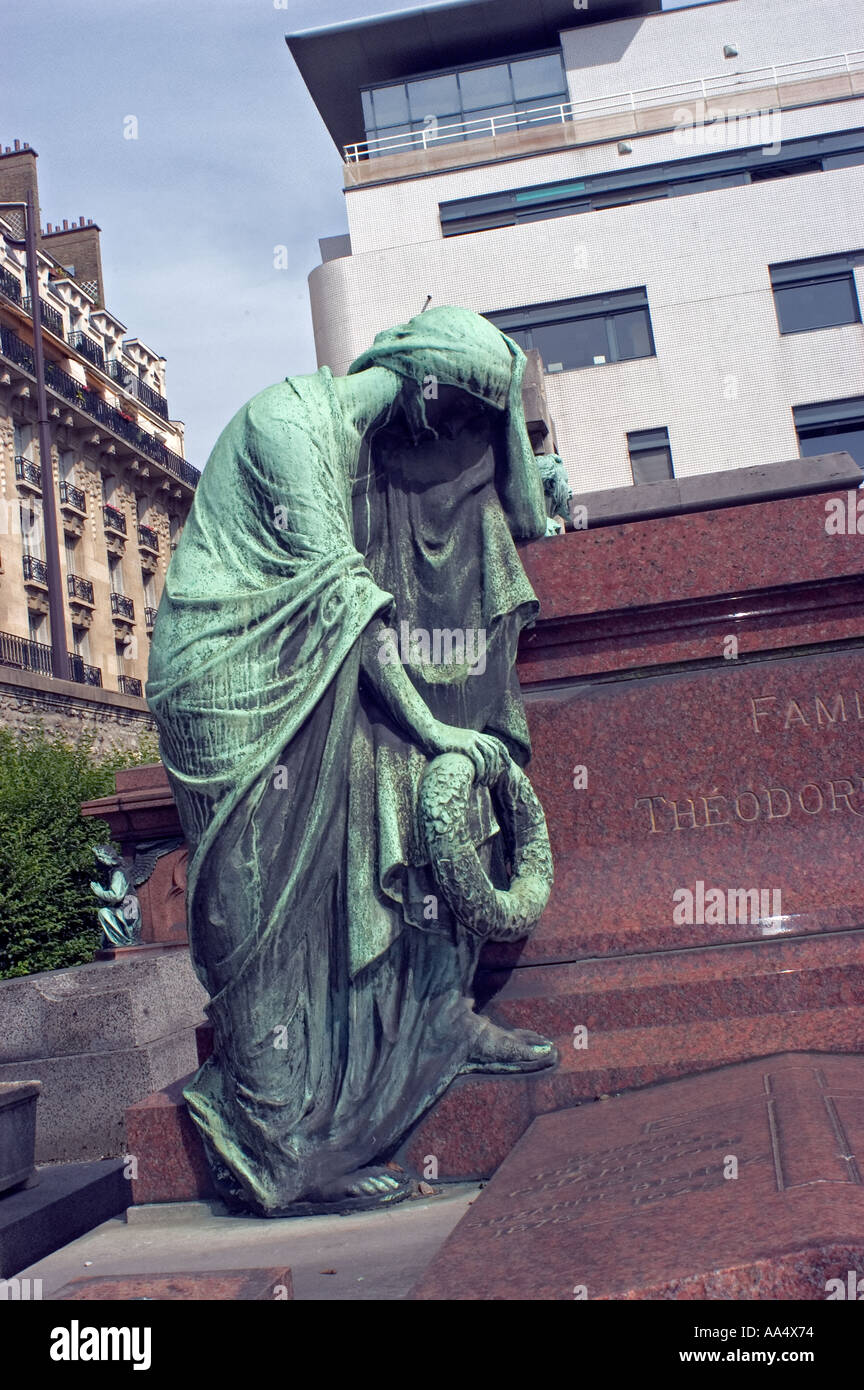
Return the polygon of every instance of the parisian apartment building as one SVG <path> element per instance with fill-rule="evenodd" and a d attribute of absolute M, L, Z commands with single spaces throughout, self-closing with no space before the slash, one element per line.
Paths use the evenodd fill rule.
<path fill-rule="evenodd" d="M 144 698 L 150 638 L 168 565 L 193 498 L 199 472 L 184 458 L 183 423 L 171 418 L 166 397 L 166 359 L 130 331 L 105 305 L 99 225 L 82 216 L 36 227 L 39 308 L 32 303 L 26 270 L 25 211 L 8 205 L 25 202 L 29 192 L 38 210 L 37 151 L 17 141 L 0 149 L 0 455 L 0 725 L 22 728 L 38 723 L 72 733 L 83 728 L 95 733 L 99 747 L 132 743 L 152 724 Z M 33 333 L 33 312 L 41 314 L 51 459 L 40 457 Z M 54 671 L 49 594 L 52 571 L 61 586 L 65 623 L 66 671 Z M 57 551 L 51 554 L 45 531 L 45 489 L 53 488 L 57 518 Z"/>
<path fill-rule="evenodd" d="M 577 494 L 847 450 L 864 468 L 864 8 L 844 0 L 722 0 L 665 11 L 653 0 L 461 0 L 290 35 L 286 42 L 342 159 L 348 233 L 324 237 L 309 285 L 318 360 L 340 374 L 380 329 L 418 313 L 427 304 L 457 304 L 479 311 L 541 358 L 553 436 Z"/>

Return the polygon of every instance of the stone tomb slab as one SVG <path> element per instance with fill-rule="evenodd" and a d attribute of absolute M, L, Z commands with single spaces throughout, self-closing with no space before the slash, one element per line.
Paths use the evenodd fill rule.
<path fill-rule="evenodd" d="M 410 1296 L 419 1300 L 589 1300 L 668 1299 L 750 1300 L 825 1299 L 839 1286 L 850 1288 L 849 1271 L 864 1296 L 864 1056 L 785 1053 L 536 1118 L 437 1255 Z"/>

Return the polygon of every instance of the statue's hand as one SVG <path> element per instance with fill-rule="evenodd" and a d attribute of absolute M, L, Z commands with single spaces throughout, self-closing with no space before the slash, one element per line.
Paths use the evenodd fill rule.
<path fill-rule="evenodd" d="M 477 781 L 482 784 L 491 784 L 501 775 L 506 755 L 502 746 L 496 739 L 473 730 L 447 725 L 436 720 L 425 741 L 427 752 L 432 756 L 452 752 L 462 753 L 471 759 L 475 766 Z"/>

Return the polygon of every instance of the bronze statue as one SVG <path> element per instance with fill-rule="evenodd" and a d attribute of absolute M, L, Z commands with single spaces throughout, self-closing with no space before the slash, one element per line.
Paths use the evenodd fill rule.
<path fill-rule="evenodd" d="M 169 573 L 154 632 L 148 696 L 190 851 L 188 913 L 192 958 L 210 997 L 215 1050 L 185 1092 L 219 1187 L 228 1198 L 266 1215 L 349 1209 L 398 1200 L 409 1181 L 385 1165 L 407 1131 L 460 1073 L 540 1070 L 557 1062 L 554 1044 L 529 1031 L 502 1029 L 473 1009 L 472 981 L 482 941 L 527 935 L 547 901 L 553 871 L 544 817 L 524 771 L 531 749 L 514 665 L 519 634 L 539 608 L 513 541 L 547 534 L 543 481 L 527 435 L 521 400 L 524 353 L 476 313 L 439 307 L 385 333 L 338 379 L 328 368 L 269 387 L 235 415 L 212 452 Z"/>

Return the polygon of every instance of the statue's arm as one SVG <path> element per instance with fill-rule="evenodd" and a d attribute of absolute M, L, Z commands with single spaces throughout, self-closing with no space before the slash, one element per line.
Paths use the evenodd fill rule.
<path fill-rule="evenodd" d="M 383 621 L 378 620 L 369 625 L 362 641 L 361 654 L 361 679 L 374 693 L 399 725 L 424 751 L 431 752 L 438 723 L 412 683 L 400 661 L 388 627 Z"/>
<path fill-rule="evenodd" d="M 471 758 L 474 763 L 479 781 L 488 783 L 494 780 L 500 772 L 501 746 L 488 735 L 444 724 L 437 720 L 415 688 L 399 658 L 391 630 L 379 618 L 370 625 L 361 641 L 361 682 L 371 689 L 396 722 L 429 758 L 447 752 L 460 752 Z"/>

